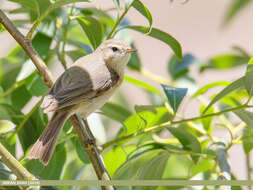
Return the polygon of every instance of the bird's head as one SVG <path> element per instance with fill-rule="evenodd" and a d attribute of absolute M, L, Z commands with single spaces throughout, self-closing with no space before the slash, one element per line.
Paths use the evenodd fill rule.
<path fill-rule="evenodd" d="M 101 52 L 104 60 L 109 66 L 116 70 L 121 69 L 123 69 L 127 64 L 131 56 L 131 53 L 136 51 L 135 49 L 131 49 L 130 45 L 124 41 L 116 39 L 105 40 L 99 47 L 95 50 Z"/>

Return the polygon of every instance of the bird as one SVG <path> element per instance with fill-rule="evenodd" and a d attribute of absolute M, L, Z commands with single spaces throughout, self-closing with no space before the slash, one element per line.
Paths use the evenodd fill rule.
<path fill-rule="evenodd" d="M 131 53 L 136 51 L 125 41 L 117 39 L 110 39 L 101 43 L 94 52 L 78 59 L 58 78 L 43 100 L 40 107 L 43 109 L 44 113 L 55 112 L 41 135 L 32 147 L 27 156 L 30 159 L 39 159 L 45 166 L 49 163 L 55 148 L 58 137 L 64 124 L 71 115 L 76 114 L 80 114 L 85 119 L 92 113 L 103 106 L 123 82 L 125 69 L 127 64 L 131 57 Z"/>

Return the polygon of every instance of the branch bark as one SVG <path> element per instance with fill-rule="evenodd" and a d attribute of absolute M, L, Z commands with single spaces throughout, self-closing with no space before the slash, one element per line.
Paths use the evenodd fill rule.
<path fill-rule="evenodd" d="M 102 158 L 101 154 L 96 145 L 94 137 L 90 134 L 90 130 L 87 122 L 83 122 L 77 115 L 73 115 L 70 120 L 80 139 L 84 148 L 88 155 L 93 166 L 97 176 L 99 180 L 110 180 L 110 177 L 107 171 Z M 43 77 L 45 83 L 48 87 L 52 87 L 54 82 L 53 78 L 51 73 L 44 62 L 33 47 L 30 40 L 29 40 L 22 34 L 19 31 L 12 23 L 2 10 L 0 10 L 0 21 L 6 29 L 12 36 L 20 45 L 31 59 Z M 115 188 L 112 186 L 102 186 L 102 190 L 112 190 Z"/>

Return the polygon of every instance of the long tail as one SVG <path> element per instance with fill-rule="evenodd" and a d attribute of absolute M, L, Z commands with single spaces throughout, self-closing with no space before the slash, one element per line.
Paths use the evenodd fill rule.
<path fill-rule="evenodd" d="M 47 165 L 53 153 L 57 140 L 58 137 L 63 126 L 69 115 L 68 112 L 62 110 L 58 112 L 55 112 L 51 120 L 39 138 L 35 143 L 31 149 L 28 155 L 29 160 L 30 159 L 40 159 L 41 162 L 45 165 Z"/>

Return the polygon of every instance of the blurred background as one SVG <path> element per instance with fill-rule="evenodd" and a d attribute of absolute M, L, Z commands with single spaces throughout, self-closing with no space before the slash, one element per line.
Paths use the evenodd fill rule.
<path fill-rule="evenodd" d="M 172 2 L 168 0 L 158 0 L 154 1 L 146 0 L 141 0 L 149 9 L 153 17 L 153 26 L 162 30 L 174 36 L 182 45 L 183 53 L 189 53 L 195 56 L 201 62 L 221 52 L 230 52 L 233 46 L 238 46 L 242 47 L 248 51 L 253 53 L 253 19 L 252 5 L 249 6 L 236 17 L 232 22 L 225 26 L 223 26 L 224 15 L 231 1 L 229 0 L 190 0 L 186 2 L 179 0 L 175 0 Z M 171 48 L 157 40 L 141 34 L 131 31 L 132 36 L 144 67 L 156 74 L 169 79 L 168 70 L 168 61 L 172 54 Z M 196 80 L 198 87 L 211 82 L 221 80 L 232 81 L 242 76 L 245 72 L 245 66 L 241 67 L 237 67 L 228 71 L 207 71 L 200 74 L 194 66 L 191 68 L 194 75 L 191 76 Z M 246 179 L 245 155 L 241 145 L 237 145 L 230 149 L 230 160 L 233 172 L 238 179 Z M 125 94 L 126 99 L 130 102 L 129 108 L 133 110 L 135 104 L 150 104 L 150 97 L 139 88 L 128 83 L 124 83 L 121 88 L 121 93 Z M 193 101 L 189 98 L 186 98 L 180 108 L 179 112 L 186 118 L 199 115 L 198 102 Z M 5 57 L 16 44 L 12 37 L 7 33 L 0 33 L 0 57 Z M 131 9 L 127 15 L 127 17 L 132 24 L 138 25 L 142 25 L 147 22 L 143 16 L 137 13 L 136 9 Z M 93 4 L 102 9 L 108 9 L 114 6 L 111 0 L 94 0 Z M 127 70 L 127 75 L 143 80 L 161 89 L 160 84 L 136 74 L 135 72 Z M 0 0 L 0 9 L 10 9 L 17 4 L 2 0 Z M 57 76 L 64 70 L 55 66 L 51 65 L 54 75 Z M 228 134 L 225 133 L 221 130 L 217 130 L 215 135 L 226 138 Z M 28 31 L 24 28 L 22 28 L 23 33 Z M 211 90 L 207 95 L 216 92 Z M 85 4 L 80 3 L 80 6 L 85 7 Z M 179 86 L 184 88 L 184 82 Z M 115 12 L 111 12 L 113 16 L 116 16 Z M 112 129 L 112 134 L 115 133 Z"/>

